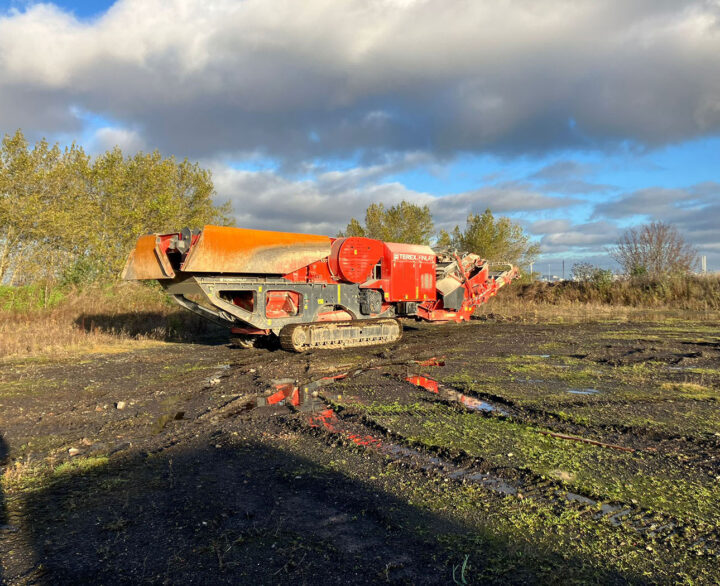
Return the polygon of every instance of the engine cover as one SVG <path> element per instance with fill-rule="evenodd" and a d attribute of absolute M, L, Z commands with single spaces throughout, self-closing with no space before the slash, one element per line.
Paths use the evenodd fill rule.
<path fill-rule="evenodd" d="M 337 277 L 347 282 L 354 283 L 363 283 L 371 278 L 375 266 L 383 255 L 384 247 L 382 241 L 360 237 L 349 237 L 335 240 L 332 245 L 328 262 L 331 272 Z"/>

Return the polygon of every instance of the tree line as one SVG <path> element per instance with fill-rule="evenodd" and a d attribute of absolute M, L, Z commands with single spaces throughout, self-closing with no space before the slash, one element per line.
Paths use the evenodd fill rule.
<path fill-rule="evenodd" d="M 191 162 L 163 156 L 158 152 L 125 155 L 118 147 L 91 158 L 77 143 L 64 148 L 41 140 L 32 146 L 19 129 L 14 135 L 5 135 L 0 146 L 0 284 L 20 285 L 42 280 L 51 280 L 74 283 L 116 279 L 138 236 L 145 233 L 177 230 L 181 227 L 231 223 L 229 206 L 216 206 L 213 201 L 215 192 L 210 172 Z M 430 208 L 405 201 L 387 208 L 382 204 L 371 204 L 366 211 L 364 224 L 353 218 L 342 235 L 365 236 L 386 241 L 436 245 L 476 252 L 489 259 L 520 263 L 530 262 L 539 251 L 538 246 L 530 242 L 519 225 L 504 217 L 496 218 L 489 209 L 481 214 L 469 214 L 465 228 L 436 232 Z"/>
<path fill-rule="evenodd" d="M 213 202 L 214 189 L 210 172 L 187 160 L 179 161 L 172 157 L 165 158 L 158 151 L 127 156 L 117 147 L 92 158 L 76 143 L 64 149 L 42 140 L 31 146 L 19 129 L 14 135 L 4 137 L 0 146 L 0 284 L 23 284 L 44 279 L 77 282 L 116 278 L 138 236 L 145 233 L 175 230 L 183 226 L 201 226 L 207 223 L 228 223 L 229 206 L 216 206 Z"/>
<path fill-rule="evenodd" d="M 535 259 L 540 251 L 539 244 L 531 242 L 521 226 L 506 217 L 495 217 L 489 208 L 481 214 L 469 214 L 464 227 L 456 226 L 450 232 L 443 230 L 436 232 L 432 215 L 428 205 L 422 206 L 403 201 L 398 204 L 387 208 L 381 203 L 371 204 L 366 211 L 364 224 L 355 218 L 351 219 L 344 231 L 340 232 L 338 236 L 362 236 L 392 242 L 432 245 L 441 248 L 451 248 L 476 253 L 491 261 L 510 262 L 516 265 L 527 265 Z"/>
<path fill-rule="evenodd" d="M 64 148 L 42 140 L 31 146 L 20 130 L 13 135 L 4 137 L 0 146 L 0 284 L 25 284 L 43 279 L 74 283 L 116 279 L 138 236 L 145 233 L 177 230 L 184 226 L 199 227 L 205 224 L 231 224 L 229 204 L 218 206 L 212 201 L 215 192 L 210 172 L 191 162 L 163 156 L 158 152 L 125 155 L 118 147 L 91 158 L 77 143 Z M 521 225 L 506 217 L 497 217 L 489 210 L 468 215 L 465 225 L 437 231 L 429 206 L 404 201 L 389 207 L 375 202 L 366 209 L 364 223 L 353 217 L 339 236 L 364 236 L 385 241 L 423 244 L 474 252 L 491 261 L 502 261 L 526 267 L 540 252 L 539 245 L 531 241 Z M 674 226 L 660 222 L 628 229 L 609 253 L 622 267 L 626 275 L 656 277 L 690 272 L 697 266 L 698 252 L 685 241 Z M 609 281 L 612 273 L 580 262 L 573 272 L 578 280 Z"/>
<path fill-rule="evenodd" d="M 469 214 L 464 227 L 456 226 L 450 232 L 443 230 L 436 232 L 432 215 L 428 205 L 421 206 L 404 201 L 387 209 L 382 203 L 371 204 L 366 211 L 364 224 L 353 217 L 339 236 L 365 236 L 386 241 L 433 245 L 477 253 L 490 261 L 508 261 L 520 267 L 527 267 L 540 254 L 540 245 L 532 242 L 519 224 L 506 217 L 495 217 L 489 208 L 481 214 Z M 654 221 L 644 225 L 628 228 L 621 236 L 615 245 L 607 249 L 608 255 L 617 262 L 625 276 L 637 279 L 647 278 L 658 279 L 692 273 L 698 266 L 698 250 L 688 243 L 676 227 L 664 222 Z M 583 262 L 574 264 L 572 273 L 575 280 L 593 283 L 605 287 L 614 277 L 611 270 Z"/>

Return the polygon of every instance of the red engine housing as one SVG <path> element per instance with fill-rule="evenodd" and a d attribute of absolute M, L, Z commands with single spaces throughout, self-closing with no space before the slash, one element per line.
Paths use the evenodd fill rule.
<path fill-rule="evenodd" d="M 363 283 L 372 277 L 373 271 L 383 254 L 383 243 L 377 240 L 360 237 L 349 237 L 335 240 L 332 245 L 328 263 L 331 273 L 342 280 L 352 283 Z"/>
<path fill-rule="evenodd" d="M 380 278 L 363 284 L 363 288 L 383 289 L 385 302 L 418 301 L 432 300 L 436 299 L 436 256 L 430 247 L 422 245 L 391 243 L 383 243 L 383 255 L 381 259 Z"/>

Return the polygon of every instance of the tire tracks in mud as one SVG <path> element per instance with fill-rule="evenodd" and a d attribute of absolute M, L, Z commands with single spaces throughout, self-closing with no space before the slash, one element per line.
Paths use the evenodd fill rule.
<path fill-rule="evenodd" d="M 670 433 L 645 427 L 622 424 L 588 423 L 573 421 L 563 421 L 555 411 L 520 405 L 513 401 L 494 394 L 481 392 L 443 383 L 444 386 L 459 394 L 495 404 L 506 410 L 504 414 L 498 410 L 498 417 L 504 417 L 518 422 L 541 426 L 561 434 L 578 435 L 588 440 L 611 444 L 622 443 L 634 451 L 645 451 L 675 459 L 681 458 L 684 464 L 691 465 L 715 473 L 720 472 L 720 438 L 716 439 L 712 436 L 699 437 Z M 601 406 L 611 404 L 627 405 L 627 402 L 598 401 L 593 403 Z M 565 402 L 558 406 L 575 405 L 587 406 L 587 403 L 577 403 Z M 633 402 L 634 405 L 646 403 L 646 401 Z M 583 437 L 589 431 L 590 437 Z M 452 405 L 454 401 L 444 401 Z M 652 403 L 661 401 L 647 401 Z"/>
<path fill-rule="evenodd" d="M 578 512 L 580 517 L 596 523 L 608 523 L 619 531 L 628 531 L 649 544 L 662 544 L 672 548 L 679 542 L 698 555 L 719 557 L 720 531 L 710 524 L 678 518 L 631 503 L 619 502 L 604 502 L 593 495 L 569 490 L 561 481 L 543 476 L 521 467 L 499 467 L 484 459 L 459 450 L 453 451 L 416 442 L 368 416 L 334 402 L 324 391 L 339 382 L 370 372 L 404 365 L 420 371 L 423 365 L 436 366 L 429 360 L 376 361 L 371 360 L 346 372 L 332 374 L 300 384 L 284 382 L 270 388 L 279 401 L 266 406 L 287 406 L 290 413 L 276 413 L 275 421 L 284 427 L 320 438 L 330 445 L 346 444 L 387 459 L 390 464 L 405 467 L 448 482 L 477 484 L 496 498 L 510 498 L 529 499 L 545 505 L 558 513 L 570 508 Z M 493 417 L 567 431 L 569 427 L 554 420 L 552 413 L 519 406 L 511 401 L 491 394 L 461 391 L 455 387 L 442 383 L 437 393 L 431 391 L 427 399 L 475 412 L 480 417 Z M 217 421 L 246 416 L 262 404 L 260 392 L 269 387 L 258 374 L 253 381 L 255 396 L 251 392 L 233 396 L 218 404 L 209 405 L 186 422 Z M 145 457 L 169 449 L 196 435 L 195 426 L 174 429 L 172 438 L 158 437 L 140 453 Z M 214 386 L 213 380 L 229 378 L 237 369 L 249 367 L 238 363 L 221 366 L 207 378 L 203 391 Z M 209 435 L 214 438 L 225 433 L 220 427 Z M 472 404 L 473 400 L 490 406 L 491 410 Z M 637 428 L 628 428 L 625 433 L 637 435 Z M 389 376 L 404 380 L 399 374 L 383 373 Z M 406 377 L 404 381 L 410 389 L 413 383 Z M 578 426 L 586 430 L 603 426 Z M 470 404 L 462 398 L 471 399 Z"/>
<path fill-rule="evenodd" d="M 457 449 L 452 454 L 446 449 L 413 441 L 369 416 L 338 404 L 320 391 L 340 380 L 346 380 L 369 371 L 400 365 L 438 365 L 433 358 L 426 361 L 410 360 L 358 366 L 352 370 L 296 385 L 287 384 L 282 401 L 289 400 L 288 406 L 297 414 L 279 419 L 280 423 L 298 431 L 322 437 L 332 446 L 342 443 L 353 445 L 386 458 L 393 464 L 404 466 L 428 475 L 437 476 L 449 482 L 478 484 L 495 496 L 528 499 L 542 503 L 559 512 L 569 507 L 577 511 L 581 517 L 597 522 L 606 522 L 621 530 L 627 530 L 651 544 L 663 544 L 673 548 L 680 539 L 687 548 L 699 555 L 719 557 L 720 534 L 715 526 L 699 521 L 683 519 L 631 503 L 613 501 L 609 503 L 581 491 L 573 492 L 560 482 L 523 468 L 499 467 L 483 459 Z M 541 422 L 547 427 L 548 413 L 541 412 L 527 416 L 526 410 L 502 398 L 478 393 L 467 394 L 424 377 L 420 377 L 435 383 L 432 400 L 461 407 L 482 416 L 497 417 L 524 423 Z M 303 409 L 299 391 L 302 386 L 306 400 L 316 401 L 310 409 Z M 626 449 L 622 446 L 599 442 L 599 448 Z M 584 441 L 583 437 L 564 437 L 569 440 Z M 406 377 L 406 382 L 419 386 L 411 377 Z M 487 404 L 485 400 L 494 401 L 496 405 Z"/>
<path fill-rule="evenodd" d="M 681 461 L 683 465 L 700 469 L 717 475 L 720 468 L 720 439 L 682 436 L 650 429 L 619 424 L 565 422 L 553 411 L 519 405 L 511 400 L 491 393 L 484 393 L 435 381 L 422 375 L 407 377 L 387 372 L 382 374 L 430 391 L 429 398 L 448 405 L 516 422 L 546 428 L 549 435 L 569 436 L 562 439 L 600 445 L 607 448 L 650 453 L 657 457 L 666 458 L 674 463 Z M 372 359 L 354 366 L 350 370 L 339 372 L 326 371 L 326 375 L 303 383 L 296 382 L 297 387 L 309 392 L 315 392 L 338 381 L 346 381 L 372 371 L 382 371 L 393 367 L 404 366 L 418 372 L 428 366 L 444 366 L 444 359 L 433 356 L 425 359 L 386 360 Z M 244 393 L 232 398 L 222 405 L 209 408 L 197 418 L 206 418 L 216 416 L 233 417 L 254 409 L 258 402 Z M 222 366 L 206 380 L 230 377 L 234 369 L 246 368 L 247 364 L 236 363 Z M 434 390 L 411 379 L 417 377 L 434 383 Z M 256 375 L 254 381 L 256 388 L 267 388 L 260 375 Z"/>
<path fill-rule="evenodd" d="M 335 380 L 347 380 L 370 371 L 396 366 L 413 367 L 416 373 L 413 377 L 404 377 L 405 381 L 432 392 L 434 400 L 450 405 L 458 405 L 469 410 L 487 414 L 492 412 L 495 416 L 526 424 L 540 426 L 562 435 L 579 436 L 565 439 L 590 443 L 597 442 L 629 451 L 647 452 L 674 460 L 680 460 L 686 465 L 693 466 L 714 474 L 720 473 L 720 439 L 709 435 L 702 437 L 683 435 L 645 427 L 622 424 L 590 423 L 563 420 L 555 411 L 520 405 L 510 399 L 491 393 L 486 393 L 437 381 L 419 373 L 425 366 L 445 366 L 445 357 L 439 358 L 434 356 L 425 359 L 379 362 L 371 361 L 363 365 L 358 365 L 349 371 L 323 377 L 323 386 Z M 630 405 L 625 401 L 605 401 L 595 401 L 599 405 Z M 665 401 L 636 401 L 633 405 Z M 560 405 L 587 405 L 583 403 L 565 402 Z M 297 386 L 314 385 L 317 380 Z M 439 388 L 445 390 L 445 397 L 438 393 Z M 425 381 L 429 381 L 434 387 L 429 387 Z M 397 376 L 390 373 L 382 373 L 388 376 Z M 422 380 L 412 382 L 411 378 Z"/>
<path fill-rule="evenodd" d="M 708 524 L 690 522 L 630 503 L 604 502 L 584 493 L 569 491 L 561 482 L 541 476 L 522 468 L 498 467 L 480 458 L 459 450 L 453 455 L 443 448 L 432 447 L 413 441 L 367 416 L 342 407 L 320 395 L 321 399 L 328 404 L 328 408 L 306 418 L 289 418 L 280 421 L 295 430 L 322 437 L 333 447 L 339 443 L 356 446 L 387 458 L 393 464 L 404 466 L 430 476 L 436 476 L 450 482 L 478 484 L 498 498 L 512 497 L 532 500 L 547 505 L 556 512 L 571 508 L 587 519 L 597 523 L 606 522 L 618 529 L 630 531 L 650 543 L 673 547 L 678 539 L 688 540 L 686 547 L 698 555 L 720 557 L 720 536 L 716 527 Z"/>

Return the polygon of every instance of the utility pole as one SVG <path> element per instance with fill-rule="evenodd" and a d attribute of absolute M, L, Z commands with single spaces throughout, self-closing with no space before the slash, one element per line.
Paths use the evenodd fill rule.
<path fill-rule="evenodd" d="M 565 261 L 563 258 L 562 265 L 562 279 L 564 282 L 565 278 Z"/>
<path fill-rule="evenodd" d="M 530 264 L 530 276 L 531 282 L 533 279 L 533 267 L 534 263 L 532 261 Z"/>
<path fill-rule="evenodd" d="M 701 263 L 702 269 L 701 268 L 702 274 L 706 274 L 707 272 L 707 261 L 706 263 L 707 258 L 706 255 L 702 255 L 701 259 Z"/>

